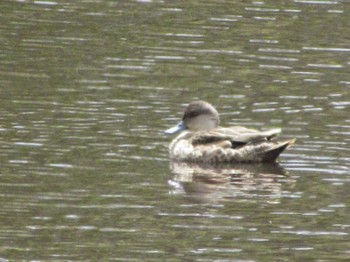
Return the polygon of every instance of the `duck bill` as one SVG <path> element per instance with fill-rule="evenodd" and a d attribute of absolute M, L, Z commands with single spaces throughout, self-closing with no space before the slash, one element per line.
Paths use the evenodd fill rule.
<path fill-rule="evenodd" d="M 173 127 L 163 132 L 166 134 L 172 134 L 177 133 L 186 129 L 186 127 L 184 123 L 183 122 L 182 120 L 180 123 Z"/>

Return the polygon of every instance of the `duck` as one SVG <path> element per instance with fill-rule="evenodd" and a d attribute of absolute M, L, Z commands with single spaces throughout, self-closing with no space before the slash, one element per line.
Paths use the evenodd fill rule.
<path fill-rule="evenodd" d="M 170 134 L 181 133 L 169 144 L 169 153 L 171 161 L 194 163 L 214 164 L 225 163 L 261 163 L 276 162 L 280 154 L 288 147 L 295 143 L 295 139 L 291 139 L 284 141 L 278 141 L 275 139 L 281 132 L 280 128 L 261 131 L 240 126 L 224 127 L 219 126 L 220 120 L 218 111 L 210 103 L 200 100 L 192 102 L 185 108 L 182 119 L 177 125 L 164 131 L 165 134 Z"/>

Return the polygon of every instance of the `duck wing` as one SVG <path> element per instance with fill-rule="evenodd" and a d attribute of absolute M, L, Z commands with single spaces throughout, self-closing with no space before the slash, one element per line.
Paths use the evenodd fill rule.
<path fill-rule="evenodd" d="M 259 131 L 239 126 L 234 127 L 224 128 L 218 128 L 208 131 L 201 132 L 197 132 L 192 138 L 192 145 L 202 145 L 218 143 L 222 144 L 223 141 L 226 141 L 230 143 L 232 148 L 236 148 L 247 144 L 256 143 L 269 140 L 278 135 L 281 131 L 281 129 L 273 129 L 265 131 Z"/>

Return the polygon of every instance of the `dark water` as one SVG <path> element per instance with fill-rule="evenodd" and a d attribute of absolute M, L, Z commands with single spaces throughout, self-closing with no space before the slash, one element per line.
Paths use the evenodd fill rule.
<path fill-rule="evenodd" d="M 350 168 L 349 65 L 349 19 L 350 5 L 348 1 L 108 1 L 18 1 L 1 1 L 0 53 L 0 261 L 30 260 L 37 261 L 57 260 L 128 261 L 345 261 L 350 259 L 350 216 L 349 203 Z M 162 131 L 177 122 L 185 105 L 193 99 L 204 99 L 215 105 L 221 114 L 223 124 L 260 128 L 283 127 L 283 139 L 297 137 L 297 143 L 283 154 L 278 165 L 244 165 L 215 168 L 169 164 L 167 147 L 172 137 L 163 136 Z"/>

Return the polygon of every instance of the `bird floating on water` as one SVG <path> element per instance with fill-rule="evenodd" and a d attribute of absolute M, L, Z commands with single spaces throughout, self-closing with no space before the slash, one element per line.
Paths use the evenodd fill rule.
<path fill-rule="evenodd" d="M 260 131 L 239 126 L 227 127 L 219 127 L 220 120 L 218 112 L 212 105 L 204 101 L 194 101 L 189 104 L 184 112 L 182 120 L 179 124 L 165 131 L 166 134 L 173 134 L 182 131 L 171 143 L 169 147 L 170 158 L 175 161 L 195 163 L 256 163 L 275 162 L 280 154 L 289 146 L 293 144 L 295 139 L 283 141 L 277 141 L 274 139 L 281 131 L 281 129 L 273 129 L 264 131 Z"/>

